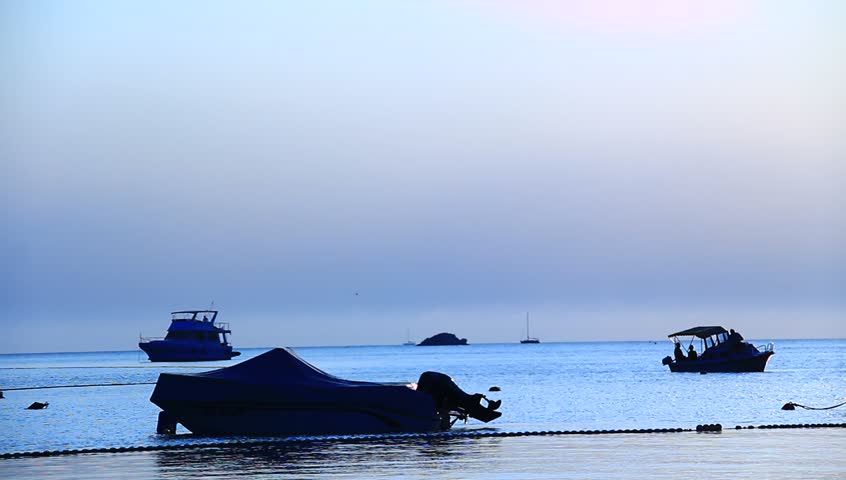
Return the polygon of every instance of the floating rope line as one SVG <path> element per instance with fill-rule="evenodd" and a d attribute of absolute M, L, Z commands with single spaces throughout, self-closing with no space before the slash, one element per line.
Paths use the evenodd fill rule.
<path fill-rule="evenodd" d="M 138 366 L 54 366 L 32 367 L 0 367 L 0 370 L 30 370 L 75 369 L 213 369 L 217 367 L 211 366 L 165 365 L 140 365 Z"/>
<path fill-rule="evenodd" d="M 44 389 L 67 388 L 99 387 L 112 386 L 121 386 L 144 385 L 153 385 L 157 382 L 132 382 L 130 383 L 116 383 L 94 384 L 63 385 L 46 386 L 24 387 L 3 388 L 3 391 L 38 390 Z"/>
<path fill-rule="evenodd" d="M 846 405 L 846 402 L 835 405 L 828 407 L 811 407 L 792 402 L 788 402 L 780 409 L 785 410 L 795 410 L 796 406 L 808 410 L 828 410 L 836 408 L 841 406 Z"/>
<path fill-rule="evenodd" d="M 262 446 L 276 446 L 326 442 L 361 443 L 373 441 L 396 440 L 475 438 L 520 437 L 580 435 L 629 434 L 700 432 L 721 432 L 723 427 L 719 424 L 697 425 L 696 429 L 670 428 L 610 430 L 583 430 L 498 432 L 482 431 L 370 435 L 353 435 L 294 437 L 275 439 L 242 440 L 174 445 L 139 446 L 43 451 L 1 453 L 0 459 L 6 459 L 61 456 L 83 454 L 143 452 L 190 450 L 206 448 L 238 448 Z M 846 423 L 838 424 L 807 424 L 747 426 L 749 427 L 736 426 L 735 430 L 750 429 L 842 428 L 846 428 Z"/>

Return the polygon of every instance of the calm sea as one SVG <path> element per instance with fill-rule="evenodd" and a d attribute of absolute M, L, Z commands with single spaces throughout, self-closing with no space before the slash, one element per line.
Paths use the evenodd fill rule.
<path fill-rule="evenodd" d="M 764 373 L 730 374 L 671 374 L 660 360 L 673 352 L 669 342 L 491 344 L 456 347 L 315 347 L 295 349 L 303 358 L 331 374 L 350 379 L 393 382 L 415 381 L 422 371 L 435 370 L 450 374 L 466 392 L 486 392 L 494 384 L 502 389 L 489 397 L 503 399 L 501 418 L 487 425 L 474 421 L 456 425 L 455 430 L 482 429 L 501 431 L 689 427 L 716 422 L 725 426 L 800 423 L 846 423 L 846 407 L 822 411 L 783 411 L 779 408 L 788 401 L 814 406 L 827 406 L 846 401 L 846 340 L 776 340 L 775 354 Z M 416 440 L 346 444 L 325 443 L 232 450 L 134 453 L 0 461 L 0 477 L 93 477 L 123 468 L 130 476 L 168 478 L 240 476 L 343 478 L 438 476 L 445 478 L 559 478 L 567 471 L 579 478 L 629 477 L 632 462 L 648 461 L 659 469 L 646 472 L 652 476 L 683 474 L 687 467 L 675 470 L 683 461 L 710 464 L 698 456 L 708 451 L 735 474 L 756 473 L 755 478 L 798 478 L 789 473 L 815 471 L 814 478 L 846 478 L 844 459 L 846 455 L 846 431 L 828 431 L 729 431 L 716 435 L 679 434 L 594 437 L 536 437 Z M 193 364 L 152 364 L 139 352 L 110 352 L 0 355 L 0 388 L 7 398 L 0 400 L 0 452 L 202 443 L 210 442 L 181 430 L 176 437 L 155 435 L 158 408 L 148 400 L 159 372 L 197 372 L 237 363 L 268 349 L 247 349 L 234 361 Z M 51 403 L 48 409 L 33 411 L 24 408 L 34 401 Z M 109 385 L 71 388 L 14 389 L 73 385 Z M 801 461 L 795 455 L 797 447 L 807 449 Z M 772 462 L 780 462 L 780 470 L 769 470 Z"/>

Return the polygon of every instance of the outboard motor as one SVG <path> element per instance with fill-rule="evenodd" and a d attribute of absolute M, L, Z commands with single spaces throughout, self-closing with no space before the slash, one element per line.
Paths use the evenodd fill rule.
<path fill-rule="evenodd" d="M 165 411 L 159 412 L 157 426 L 156 430 L 157 434 L 167 434 L 171 435 L 176 433 L 177 424 L 176 420 L 169 415 Z"/>
<path fill-rule="evenodd" d="M 667 356 L 662 359 L 662 365 L 670 365 L 673 361 L 673 359 L 669 356 Z"/>
<path fill-rule="evenodd" d="M 417 383 L 417 390 L 429 394 L 434 399 L 439 412 L 447 414 L 454 415 L 459 418 L 464 418 L 468 416 L 487 423 L 501 416 L 501 412 L 496 411 L 501 404 L 501 400 L 493 401 L 489 400 L 482 394 L 469 394 L 460 389 L 451 377 L 442 373 L 429 371 L 422 373 Z M 482 405 L 483 399 L 487 402 L 487 406 Z"/>

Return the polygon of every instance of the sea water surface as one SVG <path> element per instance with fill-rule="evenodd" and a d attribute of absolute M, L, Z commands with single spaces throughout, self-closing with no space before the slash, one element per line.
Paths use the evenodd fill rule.
<path fill-rule="evenodd" d="M 651 428 L 692 428 L 698 424 L 719 423 L 727 427 L 769 424 L 846 423 L 846 409 L 782 411 L 780 406 L 789 401 L 812 406 L 827 406 L 846 401 L 846 340 L 775 340 L 775 354 L 764 373 L 731 374 L 672 374 L 660 360 L 673 351 L 670 342 L 488 344 L 450 347 L 377 346 L 296 348 L 297 354 L 324 371 L 347 379 L 412 383 L 426 369 L 449 373 L 465 391 L 486 393 L 491 398 L 502 399 L 502 417 L 486 425 L 473 420 L 453 427 L 457 431 L 585 430 Z M 789 466 L 815 461 L 817 477 L 845 478 L 846 464 L 822 460 L 846 457 L 846 433 L 838 432 L 800 431 L 743 431 L 722 434 L 722 440 L 690 434 L 596 437 L 453 438 L 345 444 L 315 442 L 301 445 L 255 447 L 239 454 L 203 451 L 138 453 L 93 457 L 0 460 L 0 477 L 57 476 L 68 472 L 68 462 L 81 469 L 88 461 L 132 470 L 142 476 L 172 478 L 223 476 L 235 468 L 243 475 L 277 477 L 286 472 L 296 476 L 336 477 L 407 476 L 421 467 L 436 465 L 444 477 L 557 478 L 565 464 L 581 479 L 625 475 L 623 466 L 642 458 L 659 458 L 668 449 L 689 460 L 710 448 L 726 458 L 759 450 L 757 461 L 783 449 L 786 456 L 797 445 L 817 444 L 818 459 L 809 454 Z M 7 452 L 227 442 L 237 439 L 197 437 L 180 428 L 177 436 L 155 435 L 158 408 L 148 401 L 159 372 L 198 372 L 238 363 L 269 349 L 242 349 L 243 355 L 230 361 L 183 364 L 153 364 L 138 352 L 110 352 L 0 355 L 0 388 L 7 398 L 0 400 L 0 452 Z M 523 467 L 494 471 L 492 463 L 509 458 L 535 458 Z M 25 410 L 34 400 L 51 404 L 45 410 Z M 790 478 L 788 468 L 759 478 Z M 674 460 L 665 466 L 668 477 L 676 473 Z M 501 392 L 487 392 L 490 386 L 500 386 Z M 580 474 L 574 462 L 587 469 Z M 740 465 L 758 466 L 748 460 Z M 751 341 L 759 345 L 772 340 Z"/>

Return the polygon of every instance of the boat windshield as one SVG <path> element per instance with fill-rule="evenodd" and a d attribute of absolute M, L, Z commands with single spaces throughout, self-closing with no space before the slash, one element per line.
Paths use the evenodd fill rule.
<path fill-rule="evenodd" d="M 220 343 L 219 333 L 215 332 L 200 331 L 184 330 L 177 330 L 173 331 L 169 331 L 164 339 L 169 340 L 176 340 L 199 341 L 208 341 Z"/>
<path fill-rule="evenodd" d="M 732 337 L 728 332 L 724 331 L 716 333 L 712 332 L 705 332 L 712 334 L 708 335 L 698 332 L 692 334 L 688 331 L 678 333 L 670 337 L 670 342 L 687 347 L 689 353 L 689 348 L 694 345 L 697 338 L 701 341 L 699 350 L 703 352 L 715 347 L 731 342 Z"/>
<path fill-rule="evenodd" d="M 193 320 L 196 321 L 213 322 L 216 317 L 217 313 L 216 311 L 181 311 L 177 312 L 172 312 L 172 321 L 189 321 Z"/>

